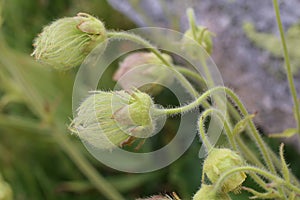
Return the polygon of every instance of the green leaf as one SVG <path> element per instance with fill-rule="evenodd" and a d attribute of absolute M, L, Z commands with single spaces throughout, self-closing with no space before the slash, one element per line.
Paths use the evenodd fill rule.
<path fill-rule="evenodd" d="M 250 114 L 252 115 L 249 115 L 245 117 L 236 124 L 233 130 L 233 136 L 237 136 L 235 135 L 239 134 L 244 131 L 247 126 L 250 120 L 251 121 L 255 116 L 255 114 Z"/>
<path fill-rule="evenodd" d="M 286 129 L 284 132 L 280 133 L 275 133 L 267 135 L 271 138 L 289 138 L 297 134 L 298 132 L 298 130 L 294 128 L 288 128 L 290 129 Z"/>
<path fill-rule="evenodd" d="M 287 182 L 290 182 L 290 174 L 287 163 L 286 162 L 284 156 L 284 146 L 283 142 L 280 146 L 280 156 L 282 168 L 282 172 L 281 172 L 284 178 Z"/>

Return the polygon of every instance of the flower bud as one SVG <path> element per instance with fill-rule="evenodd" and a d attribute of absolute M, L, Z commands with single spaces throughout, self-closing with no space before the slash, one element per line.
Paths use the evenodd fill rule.
<path fill-rule="evenodd" d="M 0 176 L 0 200 L 12 200 L 13 198 L 13 193 L 11 188 L 7 183 L 2 180 L 1 175 Z"/>
<path fill-rule="evenodd" d="M 119 64 L 119 69 L 114 73 L 113 79 L 118 82 L 123 89 L 128 90 L 134 88 L 138 88 L 142 91 L 149 93 L 153 95 L 160 93 L 163 88 L 162 86 L 154 83 L 154 82 L 158 81 L 164 85 L 168 85 L 172 83 L 173 79 L 171 79 L 167 70 L 163 70 L 159 67 L 164 64 L 155 54 L 147 52 L 136 52 L 138 53 L 133 53 L 128 56 Z M 172 63 L 172 58 L 166 54 L 161 54 L 168 62 Z M 146 82 L 154 84 L 144 85 L 143 87 L 139 87 Z M 144 65 L 146 68 L 137 69 L 137 67 L 140 67 Z M 124 76 L 127 72 L 129 76 Z M 132 71 L 128 73 L 131 69 Z"/>
<path fill-rule="evenodd" d="M 208 31 L 206 27 L 201 26 L 197 26 L 199 27 L 196 27 L 196 38 L 194 39 L 193 33 L 192 29 L 187 30 L 184 34 L 184 36 L 182 42 L 182 43 L 187 50 L 189 50 L 189 48 L 191 48 L 193 49 L 192 41 L 190 40 L 195 40 L 198 44 L 202 46 L 209 55 L 211 55 L 213 46 L 212 37 L 212 33 Z"/>
<path fill-rule="evenodd" d="M 243 164 L 243 159 L 235 152 L 229 149 L 223 148 L 213 148 L 209 153 L 207 157 L 204 162 L 203 169 L 204 174 L 208 177 L 211 182 L 214 183 L 219 179 L 221 175 L 227 171 L 237 167 L 241 167 Z M 234 190 L 239 188 L 246 178 L 246 174 L 243 172 L 237 172 L 226 179 L 223 183 L 222 187 L 222 191 L 225 192 L 234 191 Z"/>
<path fill-rule="evenodd" d="M 96 147 L 103 149 L 112 149 L 116 146 L 122 146 L 130 143 L 138 137 L 145 137 L 150 136 L 153 131 L 154 131 L 155 123 L 151 114 L 151 109 L 155 107 L 152 100 L 149 95 L 136 90 L 131 94 L 124 91 L 115 91 L 111 92 L 97 91 L 88 97 L 79 107 L 77 115 L 72 123 L 73 131 L 77 133 L 82 139 Z"/>
<path fill-rule="evenodd" d="M 96 18 L 88 14 L 84 13 L 79 13 L 74 17 L 67 17 L 59 19 L 53 22 L 49 25 L 43 28 L 43 30 L 34 41 L 33 47 L 35 48 L 32 54 L 36 59 L 51 66 L 51 67 L 62 70 L 67 70 L 71 68 L 79 65 L 83 62 L 86 57 L 99 43 L 103 42 L 106 38 L 106 31 L 104 26 L 102 22 Z"/>
<path fill-rule="evenodd" d="M 230 196 L 226 193 L 222 192 L 218 193 L 215 193 L 213 189 L 214 187 L 212 185 L 208 185 L 202 184 L 202 186 L 201 187 L 193 197 L 193 200 L 231 200 Z"/>

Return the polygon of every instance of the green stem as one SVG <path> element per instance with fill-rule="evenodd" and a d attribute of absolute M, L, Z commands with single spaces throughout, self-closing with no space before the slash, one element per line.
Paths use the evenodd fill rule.
<path fill-rule="evenodd" d="M 277 155 L 274 153 L 270 147 L 267 147 L 270 155 L 271 155 L 271 159 L 273 160 L 275 165 L 278 170 L 281 170 L 282 166 L 280 160 L 279 160 Z M 290 176 L 292 180 L 291 181 L 293 184 L 300 188 L 300 184 L 298 178 L 291 172 L 290 171 Z"/>
<path fill-rule="evenodd" d="M 211 93 L 222 90 L 224 90 L 224 87 L 219 86 L 214 88 L 213 88 L 203 93 L 202 95 L 192 102 L 191 103 L 181 107 L 173 108 L 160 109 L 156 109 L 156 113 L 160 113 L 170 115 L 174 115 L 182 113 L 187 112 L 194 109 L 199 106 L 209 97 Z"/>
<path fill-rule="evenodd" d="M 124 199 L 113 187 L 110 183 L 105 180 L 95 169 L 82 155 L 74 146 L 67 136 L 62 133 L 63 131 L 57 130 L 53 132 L 53 137 L 70 158 L 82 172 L 90 181 L 94 186 L 97 190 L 109 199 L 116 200 L 120 200 Z M 37 132 L 50 133 L 53 127 L 47 126 L 43 126 L 38 121 L 17 117 L 10 116 L 0 115 L 0 124 L 2 127 L 15 128 L 24 129 L 28 130 L 32 132 Z"/>
<path fill-rule="evenodd" d="M 176 66 L 176 69 L 181 73 L 186 76 L 187 76 L 196 80 L 201 88 L 206 88 L 207 86 L 206 82 L 202 76 L 195 72 L 186 68 L 180 66 Z M 238 112 L 231 103 L 227 102 L 227 106 L 230 113 L 235 120 L 239 120 L 240 116 Z M 205 108 L 209 108 L 210 107 L 208 103 L 207 103 L 203 105 Z"/>
<path fill-rule="evenodd" d="M 244 155 L 247 160 L 248 161 L 252 164 L 257 166 L 260 167 L 264 167 L 264 166 L 259 159 L 258 156 L 255 155 L 251 149 L 249 149 L 245 143 L 239 135 L 235 136 L 235 139 L 238 144 L 239 148 L 240 146 L 241 151 Z"/>
<path fill-rule="evenodd" d="M 186 112 L 191 110 L 195 108 L 201 104 L 210 94 L 220 91 L 224 91 L 237 105 L 243 116 L 247 116 L 248 114 L 247 110 L 234 92 L 228 88 L 222 86 L 218 86 L 216 87 L 211 89 L 202 94 L 201 96 L 194 101 L 187 105 L 181 107 L 166 109 L 157 109 L 158 114 L 160 112 L 169 115 L 173 115 Z M 251 121 L 249 122 L 250 130 L 252 131 L 254 139 L 256 142 L 268 167 L 268 168 L 272 173 L 276 174 L 276 171 L 271 159 L 269 155 L 267 150 L 266 145 L 255 127 L 254 123 Z"/>
<path fill-rule="evenodd" d="M 297 96 L 297 92 L 295 86 L 293 77 L 291 69 L 290 60 L 286 42 L 284 32 L 282 25 L 279 8 L 277 0 L 273 0 L 273 4 L 276 16 L 276 19 L 278 26 L 280 34 L 282 46 L 284 54 L 285 62 L 285 67 L 288 81 L 290 89 L 291 94 L 292 94 L 294 105 L 294 112 L 296 120 L 298 132 L 299 136 L 300 134 L 300 112 L 299 101 Z"/>
<path fill-rule="evenodd" d="M 191 28 L 193 37 L 196 42 L 197 40 L 197 29 L 198 29 L 196 24 L 194 11 L 193 10 L 192 8 L 188 8 L 187 10 L 187 14 L 189 22 L 190 28 Z"/>
<path fill-rule="evenodd" d="M 198 95 L 198 93 L 193 87 L 187 80 L 184 76 L 177 71 L 173 65 L 173 64 L 168 61 L 163 57 L 161 52 L 154 46 L 149 42 L 141 37 L 137 35 L 125 32 L 108 32 L 108 37 L 114 37 L 118 39 L 130 40 L 147 48 L 159 58 L 167 67 L 173 71 L 175 75 L 181 83 L 188 91 L 193 97 L 199 96 Z"/>
<path fill-rule="evenodd" d="M 252 120 L 249 121 L 249 126 L 255 141 L 256 141 L 257 145 L 259 148 L 266 164 L 267 164 L 268 168 L 272 173 L 276 174 L 276 171 L 267 149 L 266 145 L 263 140 L 256 128 Z M 228 88 L 224 88 L 225 91 L 227 95 L 229 95 L 232 100 L 236 103 L 243 116 L 247 116 L 248 114 L 247 110 L 246 109 L 238 97 L 233 91 Z"/>
<path fill-rule="evenodd" d="M 59 131 L 55 131 L 54 134 L 56 140 L 61 147 L 67 154 L 76 165 L 95 187 L 98 191 L 102 193 L 107 199 L 114 200 L 125 200 L 122 196 L 110 183 L 105 180 L 105 178 L 100 175 L 96 170 L 82 155 L 74 146 L 69 140 L 66 135 L 62 134 L 63 133 Z"/>
<path fill-rule="evenodd" d="M 256 143 L 268 168 L 273 174 L 277 174 L 276 170 L 273 163 L 270 155 L 268 149 L 267 145 L 266 145 L 256 128 L 252 120 L 249 121 L 249 126 L 252 133 L 251 135 Z M 243 116 L 248 116 L 248 113 L 246 109 L 242 103 L 239 98 L 233 91 L 228 88 L 225 88 L 225 90 L 226 94 L 230 96 L 230 97 L 237 105 Z M 279 187 L 278 186 L 278 190 L 281 195 L 284 196 L 284 194 L 283 190 Z"/>
<path fill-rule="evenodd" d="M 212 146 L 207 137 L 205 133 L 204 124 L 206 117 L 207 117 L 213 113 L 216 113 L 220 121 L 224 123 L 224 128 L 228 139 L 231 146 L 232 146 L 233 150 L 237 151 L 237 147 L 233 137 L 231 129 L 226 119 L 223 115 L 222 112 L 216 109 L 212 108 L 205 110 L 201 115 L 199 120 L 199 124 L 198 125 L 201 138 L 206 147 L 208 152 L 211 150 Z"/>
<path fill-rule="evenodd" d="M 281 178 L 273 174 L 266 170 L 261 169 L 256 167 L 250 166 L 246 166 L 242 167 L 238 167 L 228 171 L 221 175 L 217 182 L 215 183 L 214 188 L 214 192 L 217 193 L 221 188 L 223 182 L 229 177 L 236 173 L 241 172 L 253 172 L 261 175 L 265 177 L 273 182 L 277 183 L 279 185 L 283 185 L 287 187 L 289 189 L 297 193 L 298 194 L 300 194 L 300 189 L 295 186 L 289 182 L 288 182 Z"/>
<path fill-rule="evenodd" d="M 224 128 L 228 139 L 230 144 L 231 145 L 233 150 L 237 152 L 240 152 L 238 148 L 230 127 L 229 124 L 226 119 L 220 111 L 216 109 L 212 108 L 205 110 L 202 114 L 199 121 L 199 131 L 202 138 L 203 143 L 205 144 L 208 151 L 209 152 L 211 148 L 211 147 L 207 145 L 207 142 L 210 146 L 211 145 L 207 138 L 203 127 L 204 123 L 203 123 L 205 118 L 210 114 L 214 112 L 218 115 L 219 119 L 223 122 L 224 120 Z M 256 183 L 260 185 L 262 188 L 267 189 L 267 186 L 263 179 L 255 174 L 256 173 L 251 173 L 250 175 Z M 260 163 L 260 166 L 263 166 L 258 159 L 254 156 L 254 157 L 259 165 Z"/>
<path fill-rule="evenodd" d="M 189 77 L 196 80 L 200 87 L 203 89 L 207 88 L 205 80 L 200 75 L 193 71 L 184 67 L 179 66 L 175 66 L 176 70 L 187 77 Z"/>

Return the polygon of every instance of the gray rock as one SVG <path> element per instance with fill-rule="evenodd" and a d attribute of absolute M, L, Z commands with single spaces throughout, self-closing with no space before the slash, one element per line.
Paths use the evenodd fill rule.
<path fill-rule="evenodd" d="M 272 1 L 250 0 L 217 0 L 195 1 L 189 0 L 185 1 L 179 0 L 108 0 L 117 9 L 125 13 L 140 26 L 153 26 L 166 27 L 184 31 L 188 28 L 188 24 L 185 12 L 187 7 L 193 7 L 199 24 L 206 26 L 218 36 L 214 40 L 214 49 L 213 58 L 222 74 L 226 86 L 234 89 L 244 102 L 250 113 L 259 112 L 255 119 L 258 126 L 268 133 L 280 132 L 287 128 L 295 127 L 295 124 L 292 111 L 292 100 L 284 73 L 279 69 L 283 67 L 283 60 L 272 57 L 269 53 L 254 46 L 246 37 L 242 28 L 244 22 L 252 22 L 255 26 L 257 30 L 271 33 L 278 34 L 277 26 L 275 16 L 273 9 Z M 300 13 L 298 9 L 300 5 L 300 0 L 291 0 L 287 1 L 282 1 L 280 5 L 283 24 L 285 28 L 300 21 Z M 299 94 L 300 92 L 300 77 L 298 72 L 295 79 Z"/>

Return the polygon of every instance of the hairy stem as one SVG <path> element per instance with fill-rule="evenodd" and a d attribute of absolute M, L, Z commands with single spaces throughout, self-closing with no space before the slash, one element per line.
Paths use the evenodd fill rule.
<path fill-rule="evenodd" d="M 193 97 L 194 97 L 198 96 L 198 93 L 186 78 L 180 73 L 176 70 L 172 63 L 168 62 L 162 55 L 160 51 L 153 45 L 149 42 L 141 37 L 137 35 L 125 32 L 108 32 L 108 37 L 114 37 L 118 39 L 130 40 L 147 48 L 153 53 L 168 67 L 173 71 L 175 75 L 181 83 L 188 91 Z"/>
<path fill-rule="evenodd" d="M 300 134 L 300 111 L 299 102 L 297 94 L 291 69 L 290 60 L 286 42 L 284 32 L 282 25 L 279 8 L 277 0 L 273 0 L 273 4 L 276 16 L 276 20 L 278 25 L 278 29 L 279 29 L 282 46 L 285 60 L 285 68 L 288 81 L 294 104 L 294 112 L 296 120 L 298 132 L 299 136 Z"/>
<path fill-rule="evenodd" d="M 198 124 L 200 136 L 201 136 L 202 140 L 206 147 L 208 151 L 209 152 L 212 147 L 206 135 L 204 127 L 205 119 L 210 115 L 214 113 L 216 113 L 221 123 L 222 122 L 224 124 L 224 128 L 228 139 L 231 146 L 232 146 L 233 150 L 237 151 L 237 147 L 233 137 L 232 132 L 230 128 L 229 124 L 221 111 L 218 110 L 213 108 L 212 108 L 205 110 L 201 115 L 199 119 L 199 124 Z"/>
<path fill-rule="evenodd" d="M 191 110 L 197 107 L 213 93 L 218 92 L 224 91 L 237 105 L 243 116 L 247 116 L 248 114 L 247 110 L 234 92 L 228 88 L 220 86 L 211 89 L 205 92 L 198 98 L 194 101 L 187 105 L 181 107 L 165 109 L 157 109 L 158 114 L 160 112 L 165 114 L 172 115 L 186 112 Z M 250 129 L 252 133 L 252 135 L 258 146 L 260 150 L 265 162 L 268 167 L 268 168 L 272 173 L 276 174 L 276 171 L 267 149 L 266 145 L 261 137 L 254 124 L 252 120 L 250 120 L 249 123 Z"/>
<path fill-rule="evenodd" d="M 256 167 L 250 166 L 245 166 L 243 167 L 238 167 L 228 171 L 221 175 L 217 182 L 215 184 L 214 188 L 215 192 L 216 192 L 220 189 L 222 184 L 227 178 L 236 173 L 241 172 L 253 172 L 261 175 L 265 177 L 273 182 L 277 183 L 279 185 L 283 185 L 287 188 L 297 193 L 298 194 L 300 194 L 300 189 L 295 186 L 289 182 L 288 182 L 281 178 L 273 174 L 266 170 L 261 169 Z"/>
<path fill-rule="evenodd" d="M 74 146 L 69 140 L 66 135 L 62 134 L 63 133 L 59 131 L 55 131 L 54 134 L 56 140 L 61 147 L 65 152 L 81 171 L 90 181 L 95 187 L 96 189 L 109 199 L 114 200 L 125 200 L 122 196 L 109 182 L 105 180 L 105 178 L 100 175 L 96 170 L 82 155 Z"/>

